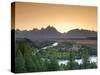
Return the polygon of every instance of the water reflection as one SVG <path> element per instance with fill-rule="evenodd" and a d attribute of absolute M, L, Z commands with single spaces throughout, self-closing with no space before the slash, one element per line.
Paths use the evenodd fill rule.
<path fill-rule="evenodd" d="M 93 56 L 89 57 L 89 59 L 90 63 L 94 62 L 97 63 L 97 57 L 96 56 Z M 58 60 L 59 65 L 64 64 L 66 64 L 70 61 L 68 60 Z M 82 62 L 83 64 L 82 59 L 75 59 L 75 62 L 79 63 L 77 64 L 82 64 Z"/>

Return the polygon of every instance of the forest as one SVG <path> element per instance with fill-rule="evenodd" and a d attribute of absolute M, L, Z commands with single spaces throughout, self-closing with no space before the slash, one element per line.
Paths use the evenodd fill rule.
<path fill-rule="evenodd" d="M 19 41 L 21 42 L 16 42 L 15 47 L 16 45 L 15 58 L 15 71 L 16 73 L 31 72 L 37 72 L 52 71 L 56 71 L 71 70 L 84 69 L 88 69 L 97 68 L 97 63 L 95 62 L 90 62 L 89 60 L 89 56 L 93 54 L 96 55 L 96 51 L 92 52 L 91 53 L 92 49 L 90 52 L 90 49 L 86 47 L 82 48 L 78 49 L 80 50 L 68 49 L 67 51 L 67 48 L 63 50 L 60 48 L 56 47 L 52 47 L 44 49 L 43 49 L 39 47 L 34 47 L 32 43 L 25 41 Z M 59 64 L 58 60 L 68 60 L 68 63 L 64 64 L 63 63 Z M 82 59 L 82 63 L 79 64 L 79 63 L 74 60 L 76 59 L 80 59 L 80 58 Z M 69 45 L 67 44 L 63 46 L 67 46 L 72 45 L 69 43 Z"/>

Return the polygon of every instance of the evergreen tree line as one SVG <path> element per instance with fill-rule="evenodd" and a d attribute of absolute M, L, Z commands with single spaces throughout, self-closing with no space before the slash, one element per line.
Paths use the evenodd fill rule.
<path fill-rule="evenodd" d="M 59 65 L 57 59 L 54 57 L 48 58 L 50 59 L 46 58 L 42 58 L 42 55 L 38 52 L 37 51 L 37 50 L 33 48 L 27 43 L 19 43 L 17 44 L 16 45 L 16 50 L 15 65 L 15 71 L 16 73 L 29 72 L 37 72 L 48 71 L 52 71 L 67 70 L 82 69 L 96 68 L 97 67 L 96 63 L 90 63 L 89 60 L 88 49 L 83 49 L 82 51 L 82 55 L 81 53 L 83 62 L 82 64 L 79 64 L 73 60 L 75 60 L 75 54 L 73 50 L 70 50 L 70 58 L 68 63 L 67 64 L 63 64 Z"/>

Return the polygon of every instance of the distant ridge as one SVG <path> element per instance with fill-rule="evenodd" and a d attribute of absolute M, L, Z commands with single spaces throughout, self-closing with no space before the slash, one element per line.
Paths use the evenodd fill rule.
<path fill-rule="evenodd" d="M 97 37 L 97 32 L 88 30 L 80 29 L 82 30 L 78 29 L 73 29 L 67 32 L 63 33 L 61 33 L 58 31 L 57 30 L 55 27 L 49 25 L 47 28 L 41 28 L 40 30 L 36 28 L 35 28 L 32 30 L 26 31 L 28 30 L 19 31 L 21 30 L 16 30 L 15 32 L 16 38 L 27 38 L 32 40 L 41 39 L 61 39 L 59 38 L 68 39 L 96 39 Z"/>
<path fill-rule="evenodd" d="M 75 29 L 71 30 L 63 35 L 67 38 L 84 38 L 93 37 L 97 37 L 97 32 L 88 30 L 78 29 Z"/>

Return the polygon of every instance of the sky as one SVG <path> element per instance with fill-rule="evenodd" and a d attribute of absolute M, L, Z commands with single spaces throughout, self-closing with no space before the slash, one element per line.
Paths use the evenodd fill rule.
<path fill-rule="evenodd" d="M 97 31 L 97 7 L 93 6 L 84 6 L 74 5 L 70 5 L 54 4 L 48 4 L 38 3 L 16 2 L 15 9 L 15 29 L 26 30 L 31 30 L 35 28 L 42 29 L 40 28 L 45 28 L 49 25 L 55 27 L 59 32 L 64 33 L 62 32 L 67 32 L 73 29 L 83 29 Z"/>

